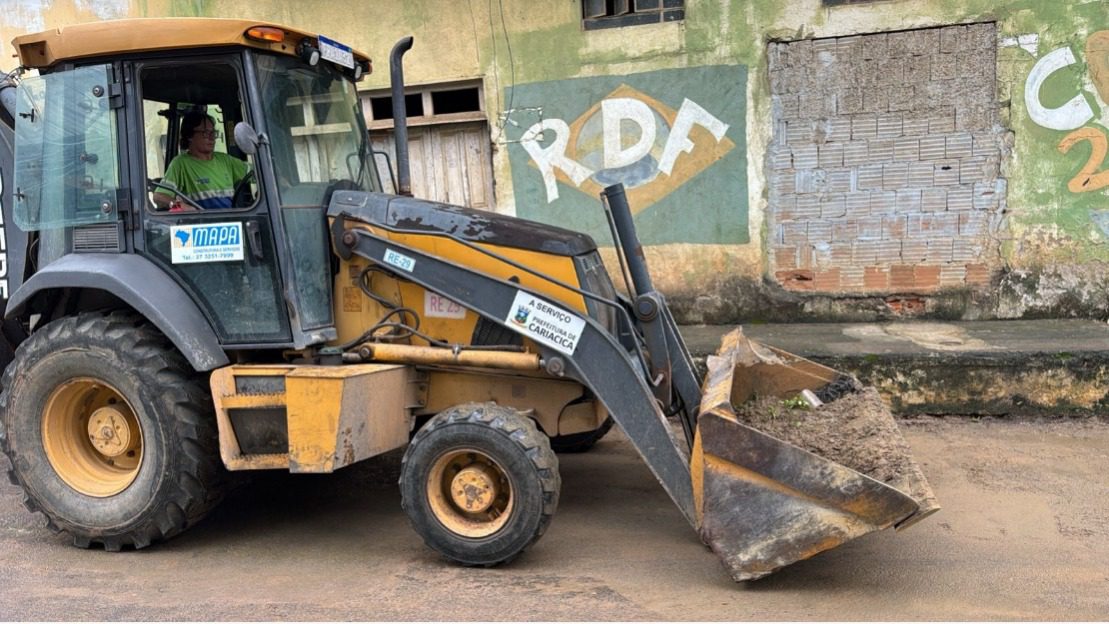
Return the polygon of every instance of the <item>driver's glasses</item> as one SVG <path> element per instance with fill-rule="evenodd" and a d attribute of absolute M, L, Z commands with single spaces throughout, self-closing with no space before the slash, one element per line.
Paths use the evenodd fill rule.
<path fill-rule="evenodd" d="M 221 138 L 221 132 L 214 130 L 198 130 L 193 133 L 193 136 L 200 137 L 205 137 L 214 140 Z"/>

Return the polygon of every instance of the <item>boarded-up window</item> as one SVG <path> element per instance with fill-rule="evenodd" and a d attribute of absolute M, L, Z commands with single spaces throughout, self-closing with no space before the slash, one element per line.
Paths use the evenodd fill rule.
<path fill-rule="evenodd" d="M 684 0 L 583 0 L 582 4 L 584 29 L 589 30 L 677 21 L 684 20 Z"/>
<path fill-rule="evenodd" d="M 409 129 L 410 165 L 413 195 L 420 198 L 481 209 L 493 209 L 492 155 L 489 126 L 485 116 L 481 84 L 477 82 L 464 82 L 428 86 L 410 90 L 405 96 Z M 373 147 L 386 191 L 395 192 L 393 177 L 389 174 L 396 168 L 396 153 L 393 126 L 394 113 L 390 93 L 376 92 L 363 96 L 363 109 L 367 118 Z"/>

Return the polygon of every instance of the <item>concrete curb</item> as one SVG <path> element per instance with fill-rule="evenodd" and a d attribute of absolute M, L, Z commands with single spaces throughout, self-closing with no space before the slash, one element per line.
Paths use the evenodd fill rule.
<path fill-rule="evenodd" d="M 877 387 L 898 415 L 939 414 L 1041 416 L 1109 416 L 1109 323 L 1085 320 L 1023 320 L 944 323 L 932 322 L 749 325 L 742 328 L 751 338 L 858 376 L 865 384 Z M 714 352 L 721 336 L 734 326 L 684 326 L 680 329 L 698 366 L 703 368 L 704 357 Z"/>

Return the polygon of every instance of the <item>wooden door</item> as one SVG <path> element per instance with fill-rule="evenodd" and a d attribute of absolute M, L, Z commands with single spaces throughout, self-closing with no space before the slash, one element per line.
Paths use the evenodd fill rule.
<path fill-rule="evenodd" d="M 409 127 L 409 146 L 413 196 L 420 198 L 469 207 L 490 210 L 494 208 L 490 143 L 488 128 L 486 122 L 471 122 Z M 372 131 L 371 140 L 374 150 L 387 153 L 394 171 L 397 164 L 393 131 Z M 384 158 L 378 157 L 377 162 L 386 191 L 393 191 L 391 179 L 386 169 Z"/>

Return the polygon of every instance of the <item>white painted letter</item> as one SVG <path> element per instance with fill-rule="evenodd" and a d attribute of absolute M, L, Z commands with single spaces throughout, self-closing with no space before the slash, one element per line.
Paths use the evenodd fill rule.
<path fill-rule="evenodd" d="M 650 152 L 656 138 L 656 125 L 654 115 L 645 102 L 630 98 L 614 98 L 602 100 L 602 112 L 604 144 L 604 168 L 609 169 L 623 167 L 633 164 Z M 622 122 L 626 119 L 639 125 L 640 133 L 639 140 L 631 147 L 624 150 L 622 139 Z"/>
<path fill-rule="evenodd" d="M 1040 89 L 1047 78 L 1059 70 L 1075 63 L 1076 59 L 1068 47 L 1062 47 L 1047 54 L 1038 61 L 1030 72 L 1025 85 L 1025 101 L 1029 116 L 1036 124 L 1049 129 L 1065 131 L 1081 127 L 1095 115 L 1083 95 L 1077 95 L 1058 108 L 1050 109 L 1043 106 L 1040 100 Z"/>
<path fill-rule="evenodd" d="M 688 136 L 695 124 L 704 127 L 713 135 L 717 142 L 722 140 L 729 126 L 689 99 L 685 99 L 679 111 L 664 150 L 659 165 L 659 170 L 670 175 L 676 160 L 681 153 L 689 153 L 694 147 L 693 142 L 689 140 Z"/>
<path fill-rule="evenodd" d="M 577 186 L 593 175 L 593 171 L 566 156 L 565 152 L 569 141 L 570 133 L 569 125 L 559 119 L 547 119 L 533 125 L 523 134 L 520 140 L 522 146 L 538 167 L 543 178 L 549 204 L 559 197 L 554 170 L 558 168 L 567 174 Z M 546 149 L 539 144 L 539 139 L 547 129 L 555 133 L 555 139 Z"/>

